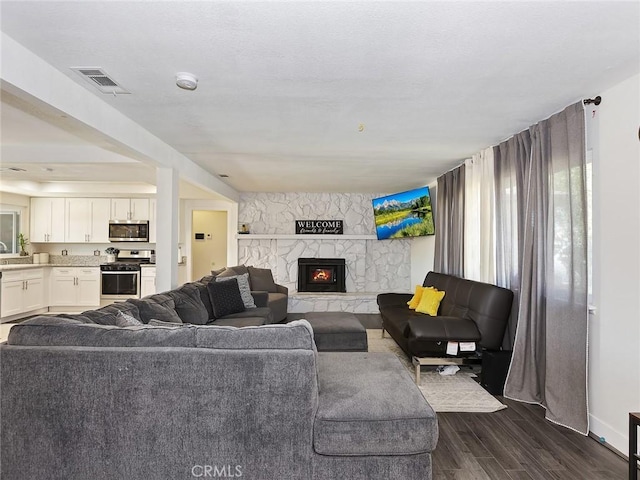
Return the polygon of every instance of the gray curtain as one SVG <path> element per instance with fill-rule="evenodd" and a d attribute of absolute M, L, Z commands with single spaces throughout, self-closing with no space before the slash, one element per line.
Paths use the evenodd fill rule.
<path fill-rule="evenodd" d="M 524 208 L 517 220 L 523 236 L 520 257 L 520 284 L 518 304 L 518 323 L 512 360 L 505 388 L 505 396 L 521 401 L 543 405 L 546 409 L 546 418 L 584 434 L 588 434 L 587 388 L 587 227 L 584 118 L 582 104 L 578 103 L 529 129 L 531 144 L 530 162 L 523 179 Z"/>
<path fill-rule="evenodd" d="M 496 205 L 495 219 L 496 223 L 496 284 L 514 291 L 514 304 L 503 344 L 504 350 L 512 350 L 515 336 L 518 314 L 518 304 L 520 288 L 520 273 L 522 269 L 522 256 L 524 237 L 524 222 L 520 219 L 524 219 L 525 195 L 531 155 L 531 139 L 529 131 L 524 131 L 512 137 L 494 148 L 494 166 Z"/>
<path fill-rule="evenodd" d="M 462 165 L 437 178 L 436 211 L 435 219 L 436 223 L 436 231 L 434 261 L 434 270 L 438 272 L 463 277 L 464 220 L 465 186 L 465 166 Z"/>

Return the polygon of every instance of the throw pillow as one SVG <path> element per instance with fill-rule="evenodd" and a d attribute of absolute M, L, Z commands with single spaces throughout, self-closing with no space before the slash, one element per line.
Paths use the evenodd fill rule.
<path fill-rule="evenodd" d="M 213 312 L 207 290 L 205 286 L 200 287 L 195 283 L 187 283 L 175 290 L 165 293 L 174 300 L 175 310 L 184 323 L 197 324 L 202 325 L 208 323 L 209 319 L 213 317 Z M 204 303 L 203 296 L 209 306 L 208 308 Z M 201 295 L 201 288 L 204 288 L 204 295 Z"/>
<path fill-rule="evenodd" d="M 249 283 L 249 273 L 244 273 L 246 274 L 232 276 L 220 277 L 215 278 L 217 282 L 228 281 L 232 279 L 236 279 L 237 280 L 240 292 L 244 305 L 245 309 L 249 309 L 256 308 L 256 305 L 253 296 L 251 295 L 251 291 Z"/>
<path fill-rule="evenodd" d="M 419 304 L 416 308 L 416 312 L 423 313 L 433 316 L 437 315 L 439 306 L 442 299 L 445 295 L 445 292 L 434 289 L 425 288 L 423 291 L 422 297 Z"/>
<path fill-rule="evenodd" d="M 175 309 L 175 304 L 172 298 L 162 294 L 161 294 L 143 299 L 129 299 L 126 301 L 137 306 L 139 310 L 142 323 L 147 323 L 152 319 L 176 323 L 182 323 L 182 321 Z M 155 301 L 153 297 L 157 297 L 159 301 Z"/>
<path fill-rule="evenodd" d="M 207 284 L 207 288 L 213 308 L 214 318 L 220 318 L 235 313 L 243 312 L 245 309 L 240 292 L 237 279 L 231 279 L 227 281 L 215 282 L 211 282 Z"/>
<path fill-rule="evenodd" d="M 409 308 L 414 310 L 418 306 L 423 293 L 424 288 L 433 288 L 431 287 L 424 287 L 420 285 L 416 285 L 414 294 L 410 301 L 406 303 L 409 307 Z"/>
<path fill-rule="evenodd" d="M 143 323 L 132 316 L 121 311 L 116 315 L 116 326 L 120 327 L 137 326 L 143 325 Z"/>
<path fill-rule="evenodd" d="M 270 293 L 276 293 L 278 292 L 272 273 L 270 269 L 264 269 L 252 267 L 248 267 L 249 278 L 250 282 L 251 290 L 258 291 L 266 291 Z"/>

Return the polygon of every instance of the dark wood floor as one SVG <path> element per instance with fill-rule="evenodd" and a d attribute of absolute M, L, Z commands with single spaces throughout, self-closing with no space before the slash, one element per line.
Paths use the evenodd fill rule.
<path fill-rule="evenodd" d="M 594 480 L 627 479 L 628 465 L 625 460 L 594 440 L 544 420 L 544 411 L 540 406 L 529 405 L 498 397 L 509 408 L 495 413 L 452 413 L 442 412 L 438 414 L 440 433 L 439 441 L 433 456 L 433 480 L 468 480 L 475 479 L 506 480 L 537 479 L 564 480 Z"/>
<path fill-rule="evenodd" d="M 614 453 L 590 437 L 586 437 L 545 420 L 543 408 L 498 397 L 509 408 L 493 413 L 438 413 L 440 437 L 437 447 L 433 454 L 433 480 L 439 480 L 624 480 L 628 478 L 628 465 L 625 459 Z M 366 329 L 381 328 L 382 321 L 379 314 L 355 314 Z M 290 314 L 289 319 L 304 318 L 304 314 Z"/>

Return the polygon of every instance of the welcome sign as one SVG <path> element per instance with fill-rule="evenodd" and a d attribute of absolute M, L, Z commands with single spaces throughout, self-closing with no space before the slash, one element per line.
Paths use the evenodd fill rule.
<path fill-rule="evenodd" d="M 343 220 L 295 220 L 295 230 L 296 234 L 343 234 Z"/>

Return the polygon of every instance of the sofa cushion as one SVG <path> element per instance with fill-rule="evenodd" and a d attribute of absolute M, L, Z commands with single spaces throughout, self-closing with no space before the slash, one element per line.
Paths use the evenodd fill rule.
<path fill-rule="evenodd" d="M 265 291 L 257 291 L 253 290 L 252 289 L 251 294 L 254 300 L 254 304 L 258 307 L 265 307 L 269 306 L 269 293 Z"/>
<path fill-rule="evenodd" d="M 427 317 L 423 316 L 422 318 L 415 317 L 409 318 L 406 329 L 406 335 L 409 346 L 413 355 L 422 356 L 438 355 L 446 351 L 446 346 L 449 341 L 456 342 L 480 342 L 481 338 L 481 334 L 476 324 L 473 320 L 464 318 L 443 316 L 431 317 Z M 476 353 L 473 351 L 468 352 L 460 352 L 458 356 L 470 355 Z"/>
<path fill-rule="evenodd" d="M 222 272 L 217 275 L 218 276 L 226 277 L 228 276 L 241 275 L 249 272 L 245 265 L 238 265 L 236 266 L 228 267 Z"/>
<path fill-rule="evenodd" d="M 211 282 L 207 284 L 207 287 L 213 308 L 214 318 L 220 318 L 234 313 L 243 312 L 245 309 L 240 292 L 237 280 L 235 278 L 227 281 L 219 282 Z"/>
<path fill-rule="evenodd" d="M 240 328 L 225 326 L 213 326 L 196 329 L 196 347 L 208 348 L 242 350 L 247 349 L 251 350 L 258 349 L 302 349 L 315 351 L 315 344 L 313 340 L 313 332 L 307 320 L 299 320 L 286 324 L 252 326 Z"/>
<path fill-rule="evenodd" d="M 237 281 L 241 296 L 245 309 L 250 309 L 257 308 L 253 297 L 251 293 L 251 289 L 249 283 L 249 273 L 245 273 L 240 275 L 226 276 L 220 276 L 216 277 L 215 281 L 219 282 L 224 281 L 228 281 L 231 279 L 236 279 Z"/>
<path fill-rule="evenodd" d="M 227 315 L 223 318 L 228 319 L 236 319 L 252 317 L 261 318 L 262 320 L 262 324 L 267 324 L 274 323 L 272 313 L 270 307 L 258 307 L 254 309 L 250 309 L 235 313 Z"/>
<path fill-rule="evenodd" d="M 207 311 L 207 315 L 209 320 L 215 319 L 213 308 L 208 291 L 207 286 L 208 282 L 204 282 L 202 278 L 199 282 L 193 282 L 193 284 L 197 289 L 201 300 Z M 210 281 L 213 281 L 213 276 Z"/>
<path fill-rule="evenodd" d="M 128 299 L 127 302 L 137 306 L 140 313 L 140 319 L 143 323 L 147 323 L 152 319 L 160 320 L 165 322 L 182 323 L 181 319 L 178 315 L 175 309 L 175 304 L 172 298 L 165 294 L 161 294 L 139 299 Z"/>
<path fill-rule="evenodd" d="M 153 319 L 146 325 L 151 326 L 169 327 L 172 328 L 181 328 L 186 326 L 189 324 L 182 323 L 166 322 L 158 320 Z"/>
<path fill-rule="evenodd" d="M 215 277 L 219 275 L 225 271 L 226 269 L 226 267 L 222 267 L 222 268 L 214 270 L 211 270 L 211 276 Z"/>
<path fill-rule="evenodd" d="M 324 353 L 318 353 L 319 403 L 313 433 L 314 452 L 323 455 L 350 456 L 383 455 L 408 455 L 429 452 L 435 449 L 438 437 L 438 426 L 435 412 L 427 402 L 407 371 L 393 353 Z"/>
<path fill-rule="evenodd" d="M 188 283 L 175 290 L 173 290 L 165 293 L 174 299 L 175 310 L 182 322 L 192 324 L 203 325 L 209 322 L 210 318 L 209 312 L 201 298 L 200 289 L 195 283 Z M 208 293 L 204 287 L 206 296 L 209 303 Z"/>
<path fill-rule="evenodd" d="M 20 323 L 12 327 L 9 333 L 8 343 L 12 345 L 35 346 L 77 346 L 100 347 L 195 347 L 195 327 L 175 328 L 157 327 L 146 325 L 127 327 L 120 327 L 109 325 L 83 324 L 75 320 L 52 317 L 39 316 Z"/>
<path fill-rule="evenodd" d="M 215 320 L 208 325 L 221 326 L 228 326 L 240 328 L 243 327 L 256 326 L 265 325 L 265 317 L 260 317 L 248 316 L 250 317 L 233 318 L 227 317 Z"/>
<path fill-rule="evenodd" d="M 250 284 L 252 290 L 265 291 L 272 293 L 276 293 L 278 292 L 272 273 L 270 269 L 255 268 L 250 266 L 248 269 Z"/>
<path fill-rule="evenodd" d="M 141 321 L 139 310 L 135 305 L 125 302 L 117 302 L 110 305 L 105 306 L 95 310 L 89 310 L 81 313 L 81 315 L 90 319 L 94 323 L 102 325 L 117 325 L 118 320 L 117 315 L 121 312 L 125 313 Z"/>

